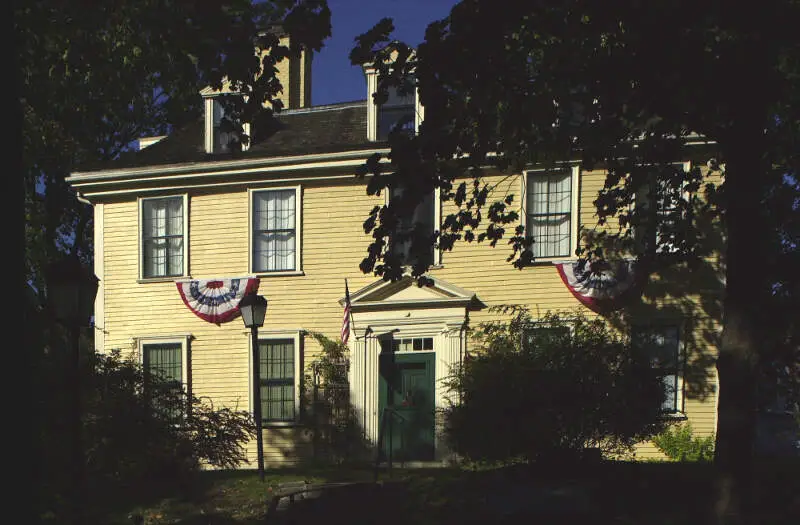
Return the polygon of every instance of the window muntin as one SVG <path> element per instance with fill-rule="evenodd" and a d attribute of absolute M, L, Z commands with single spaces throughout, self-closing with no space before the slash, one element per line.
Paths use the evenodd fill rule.
<path fill-rule="evenodd" d="M 433 337 L 418 337 L 416 338 L 401 338 L 392 340 L 392 351 L 395 352 L 433 351 Z"/>
<path fill-rule="evenodd" d="M 177 421 L 184 415 L 183 394 L 183 349 L 181 343 L 150 343 L 142 345 L 142 359 L 145 376 L 145 386 L 155 404 L 157 410 L 164 411 L 170 419 Z M 153 389 L 154 377 L 159 388 Z"/>
<path fill-rule="evenodd" d="M 573 221 L 572 214 L 572 174 L 568 171 L 561 173 L 529 173 L 527 183 L 527 235 L 535 240 L 531 248 L 534 258 L 557 257 L 566 257 L 571 255 Z"/>
<path fill-rule="evenodd" d="M 297 191 L 293 189 L 263 190 L 253 193 L 253 244 L 252 253 L 253 261 L 252 265 L 255 272 L 272 272 L 297 271 L 297 261 L 298 238 L 297 231 Z"/>
<path fill-rule="evenodd" d="M 289 422 L 296 420 L 295 387 L 295 339 L 290 339 L 259 340 L 259 355 L 262 421 L 267 422 Z"/>
<path fill-rule="evenodd" d="M 662 379 L 664 385 L 665 397 L 662 406 L 662 410 L 667 413 L 680 412 L 680 348 L 679 329 L 675 326 L 648 326 L 646 327 L 634 327 L 632 331 L 632 341 L 637 348 L 645 352 L 649 359 L 651 367 Z"/>
<path fill-rule="evenodd" d="M 147 278 L 182 276 L 184 272 L 185 242 L 184 205 L 184 197 L 167 197 L 163 198 L 150 198 L 142 200 L 142 277 Z"/>

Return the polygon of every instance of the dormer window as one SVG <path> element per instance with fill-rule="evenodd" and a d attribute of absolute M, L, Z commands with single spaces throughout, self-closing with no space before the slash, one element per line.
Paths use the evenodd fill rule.
<path fill-rule="evenodd" d="M 395 129 L 413 134 L 416 130 L 416 93 L 408 94 L 404 96 L 399 95 L 397 88 L 390 88 L 388 100 L 383 104 L 378 107 L 377 122 L 378 127 L 377 140 L 382 141 L 388 140 L 389 132 Z"/>
<path fill-rule="evenodd" d="M 225 116 L 225 108 L 222 99 L 223 95 L 205 96 L 205 147 L 206 153 L 212 154 L 227 153 L 231 152 L 232 145 L 236 137 L 234 132 L 230 128 L 230 124 L 222 122 Z M 243 132 L 249 136 L 250 132 L 250 127 L 248 123 L 243 124 Z M 241 145 L 243 151 L 248 149 L 248 145 Z"/>
<path fill-rule="evenodd" d="M 367 131 L 367 137 L 369 141 L 386 141 L 391 131 L 395 129 L 416 134 L 423 119 L 423 108 L 419 102 L 418 91 L 414 87 L 409 94 L 400 95 L 397 88 L 393 87 L 389 88 L 387 101 L 377 106 L 373 99 L 373 95 L 377 90 L 377 73 L 375 69 L 369 67 L 364 69 L 367 79 L 367 102 L 368 106 Z"/>

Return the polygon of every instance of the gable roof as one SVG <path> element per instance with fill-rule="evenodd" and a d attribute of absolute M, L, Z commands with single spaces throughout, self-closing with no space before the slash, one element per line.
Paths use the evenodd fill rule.
<path fill-rule="evenodd" d="M 175 131 L 163 139 L 143 150 L 125 153 L 113 161 L 81 167 L 81 171 L 90 171 L 190 163 L 249 158 L 259 158 L 345 151 L 380 147 L 382 143 L 368 142 L 366 137 L 367 121 L 367 104 L 365 100 L 291 110 L 285 110 L 275 116 L 273 121 L 262 125 L 254 124 L 250 148 L 246 151 L 223 154 L 206 154 L 204 142 L 204 119 L 199 119 Z"/>

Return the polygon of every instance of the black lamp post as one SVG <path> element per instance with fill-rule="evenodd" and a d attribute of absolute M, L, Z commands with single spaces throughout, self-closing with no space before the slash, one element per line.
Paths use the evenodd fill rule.
<path fill-rule="evenodd" d="M 259 479 L 264 482 L 264 469 L 262 420 L 260 366 L 258 337 L 258 328 L 263 326 L 268 303 L 265 298 L 254 293 L 249 293 L 243 297 L 239 304 L 239 307 L 245 327 L 251 329 L 251 338 L 253 373 L 253 386 L 254 416 L 257 433 L 257 456 Z"/>
<path fill-rule="evenodd" d="M 82 431 L 82 421 L 80 373 L 80 328 L 89 325 L 89 319 L 93 311 L 99 280 L 92 272 L 82 266 L 77 257 L 73 255 L 52 264 L 47 269 L 45 275 L 47 290 L 48 306 L 55 319 L 69 329 L 72 355 L 69 368 L 70 424 L 70 455 L 73 479 L 70 485 L 73 492 L 70 499 L 71 509 L 71 522 L 77 525 L 81 524 L 85 493 L 84 458 L 81 435 Z"/>

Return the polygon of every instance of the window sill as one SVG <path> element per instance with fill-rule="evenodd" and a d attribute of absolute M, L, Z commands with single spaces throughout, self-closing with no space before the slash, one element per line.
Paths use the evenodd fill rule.
<path fill-rule="evenodd" d="M 142 284 L 153 283 L 170 282 L 174 282 L 182 280 L 187 280 L 191 279 L 191 275 L 186 275 L 182 276 L 159 277 L 147 278 L 141 278 L 137 279 L 137 283 Z"/>
<path fill-rule="evenodd" d="M 272 421 L 270 422 L 262 422 L 262 429 L 275 428 L 289 428 L 301 426 L 298 421 Z"/>
<path fill-rule="evenodd" d="M 578 260 L 577 256 L 571 255 L 573 256 L 551 257 L 546 257 L 536 258 L 527 266 L 538 266 L 553 265 L 556 263 L 568 261 L 573 262 Z"/>
<path fill-rule="evenodd" d="M 303 276 L 305 275 L 304 271 L 283 271 L 279 272 L 253 272 L 252 274 L 259 278 L 266 277 L 275 277 L 298 276 Z"/>
<path fill-rule="evenodd" d="M 665 420 L 678 421 L 684 421 L 688 419 L 687 415 L 683 412 L 676 412 L 672 413 L 665 413 L 660 416 Z"/>

